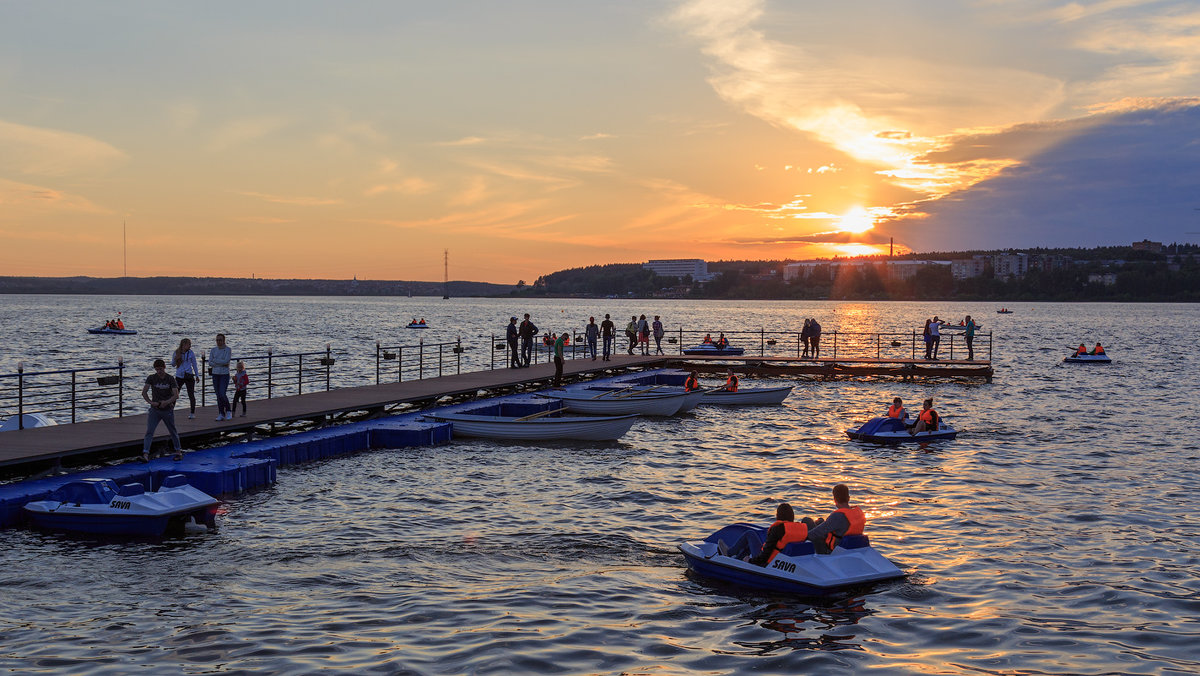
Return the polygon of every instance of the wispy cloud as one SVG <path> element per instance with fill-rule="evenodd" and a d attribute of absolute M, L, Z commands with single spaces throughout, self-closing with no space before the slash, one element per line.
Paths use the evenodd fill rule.
<path fill-rule="evenodd" d="M 127 160 L 125 153 L 105 142 L 77 133 L 0 121 L 0 169 L 28 174 L 50 176 L 62 176 L 108 170 Z"/>
<path fill-rule="evenodd" d="M 302 196 L 284 196 L 248 191 L 238 191 L 237 194 L 258 199 L 272 203 L 300 206 L 330 206 L 342 204 L 344 200 L 333 198 L 322 198 Z"/>
<path fill-rule="evenodd" d="M 113 212 L 96 205 L 86 198 L 56 189 L 17 182 L 0 178 L 0 216 L 0 220 L 17 218 L 32 213 L 43 213 L 66 212 L 102 214 Z"/>

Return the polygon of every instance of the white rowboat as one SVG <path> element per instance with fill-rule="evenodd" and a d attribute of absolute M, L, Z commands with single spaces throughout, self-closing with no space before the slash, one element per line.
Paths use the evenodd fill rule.
<path fill-rule="evenodd" d="M 557 417 L 508 417 L 459 413 L 438 413 L 425 416 L 434 420 L 452 423 L 452 433 L 454 437 L 477 437 L 506 440 L 540 441 L 565 439 L 572 440 L 606 441 L 615 440 L 626 434 L 637 419 L 638 415 Z"/>
<path fill-rule="evenodd" d="M 702 403 L 708 405 L 780 405 L 792 390 L 792 386 L 771 388 L 757 388 L 741 389 L 735 393 L 719 389 L 708 390 L 704 391 Z"/>

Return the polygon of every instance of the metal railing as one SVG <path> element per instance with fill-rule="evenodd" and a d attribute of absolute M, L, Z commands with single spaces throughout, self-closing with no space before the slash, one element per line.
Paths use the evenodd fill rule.
<path fill-rule="evenodd" d="M 760 329 L 756 331 L 737 331 L 723 332 L 731 347 L 742 347 L 748 355 L 757 350 L 758 356 L 794 356 L 798 358 L 830 359 L 873 358 L 878 360 L 899 358 L 916 359 L 925 357 L 925 345 L 922 332 L 822 332 L 814 346 L 811 339 L 807 349 L 800 331 L 770 331 Z M 941 359 L 966 359 L 968 352 L 965 336 L 955 330 L 941 332 L 937 355 Z M 684 350 L 702 343 L 706 336 L 715 342 L 723 333 L 719 331 L 686 331 L 681 328 L 665 339 L 674 345 L 681 356 Z M 988 362 L 992 359 L 993 336 L 991 332 L 975 332 L 973 346 L 977 358 L 986 351 Z M 655 348 L 655 340 L 651 337 L 651 350 Z"/>
<path fill-rule="evenodd" d="M 303 394 L 307 383 L 310 391 L 322 389 L 327 391 L 331 389 L 332 366 L 337 362 L 329 343 L 323 351 L 275 354 L 269 348 L 266 355 L 256 355 L 236 358 L 230 364 L 230 388 L 236 371 L 236 364 L 239 360 L 246 365 L 247 371 L 253 374 L 248 392 L 253 388 L 260 393 L 265 386 L 266 398 Z M 211 380 L 206 356 L 201 356 L 201 381 L 197 385 L 201 391 L 200 406 L 207 406 L 207 393 Z M 264 370 L 266 375 L 264 383 L 261 376 Z"/>
<path fill-rule="evenodd" d="M 436 372 L 436 377 L 442 377 L 453 364 L 454 374 L 460 374 L 463 349 L 461 337 L 452 342 L 426 343 L 421 338 L 416 345 L 383 346 L 377 339 L 375 349 L 375 384 L 382 384 L 385 370 L 390 374 L 393 370 L 390 364 L 384 362 L 395 361 L 395 382 L 403 382 L 406 378 L 411 381 L 424 379 L 427 367 L 431 376 Z"/>
<path fill-rule="evenodd" d="M 48 371 L 26 372 L 23 363 L 18 363 L 18 373 L 0 375 L 0 421 L 14 415 L 18 416 L 18 429 L 24 429 L 24 416 L 28 414 L 59 414 L 69 410 L 71 423 L 94 417 L 92 411 L 110 411 L 115 403 L 118 417 L 122 417 L 125 405 L 123 393 L 124 369 L 123 361 L 118 361 L 118 365 Z"/>
<path fill-rule="evenodd" d="M 491 334 L 491 351 L 490 367 L 493 371 L 497 368 L 498 358 L 501 367 L 507 367 L 511 364 L 512 354 L 512 349 L 506 338 Z M 590 347 L 586 343 L 585 333 L 573 332 L 568 344 L 564 346 L 564 359 L 582 359 L 591 355 Z M 546 343 L 547 336 L 534 336 L 530 352 L 530 365 L 543 362 L 550 363 L 553 359 L 553 342 Z M 597 352 L 602 353 L 602 339 L 597 342 Z M 524 348 L 519 340 L 516 347 L 519 354 Z M 613 350 L 618 349 L 614 340 Z"/>

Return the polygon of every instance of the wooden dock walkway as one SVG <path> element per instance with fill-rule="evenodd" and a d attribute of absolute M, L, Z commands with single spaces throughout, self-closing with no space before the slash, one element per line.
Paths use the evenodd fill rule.
<path fill-rule="evenodd" d="M 175 412 L 176 428 L 186 449 L 188 440 L 247 430 L 265 424 L 316 419 L 349 412 L 379 410 L 397 404 L 432 400 L 442 397 L 543 382 L 548 386 L 554 374 L 554 364 L 537 364 L 523 369 L 500 368 L 418 380 L 355 387 L 250 401 L 246 418 L 237 412 L 232 420 L 216 421 L 216 406 L 198 407 L 195 419 L 187 419 L 187 406 L 177 406 Z M 127 448 L 140 452 L 146 426 L 146 414 L 4 432 L 0 434 L 0 467 L 50 461 Z M 665 357 L 618 354 L 608 362 L 585 359 L 567 359 L 564 364 L 564 377 L 576 378 L 607 370 L 662 365 Z M 159 425 L 155 441 L 169 440 L 165 427 Z"/>

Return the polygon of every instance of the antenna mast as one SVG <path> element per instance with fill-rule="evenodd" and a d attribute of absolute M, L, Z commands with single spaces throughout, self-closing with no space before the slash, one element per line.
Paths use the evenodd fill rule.
<path fill-rule="evenodd" d="M 126 222 L 123 218 L 123 277 L 128 277 L 127 268 L 127 229 Z"/>
<path fill-rule="evenodd" d="M 449 299 L 448 290 L 448 249 L 444 249 L 444 274 L 443 295 L 443 299 Z"/>

